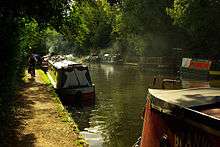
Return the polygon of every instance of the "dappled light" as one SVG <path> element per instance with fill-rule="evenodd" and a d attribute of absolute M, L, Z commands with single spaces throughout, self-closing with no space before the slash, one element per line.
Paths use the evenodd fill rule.
<path fill-rule="evenodd" d="M 187 116 L 203 116 L 205 121 L 195 127 L 201 127 L 205 124 L 207 128 L 219 125 L 220 69 L 220 0 L 76 0 L 1 0 L 0 7 L 0 146 L 89 146 L 80 134 L 84 134 L 91 146 L 125 147 L 129 146 L 154 147 L 162 146 L 170 147 L 201 146 L 201 141 L 207 134 L 195 140 L 200 134 L 199 130 L 191 136 L 193 129 L 180 132 L 179 119 L 172 129 L 172 125 L 165 126 L 161 116 L 149 110 L 149 117 L 157 123 L 149 125 L 150 129 L 142 129 L 143 120 L 139 119 L 139 115 L 143 110 L 148 92 L 152 90 L 157 96 L 158 101 L 151 100 L 146 103 L 156 103 L 155 109 L 162 107 L 171 107 L 171 110 L 158 110 L 162 113 L 169 113 L 173 111 L 179 115 L 179 108 L 187 110 Z M 211 147 L 209 141 L 219 145 L 219 129 L 213 138 L 208 141 L 204 141 L 205 147 Z M 147 130 L 149 142 L 145 145 L 141 137 L 141 130 Z M 174 127 L 178 128 L 176 134 L 171 133 Z M 204 93 L 211 90 L 213 93 Z M 218 140 L 215 138 L 218 133 Z M 79 124 L 79 129 L 75 123 Z"/>
<path fill-rule="evenodd" d="M 2 125 L 3 129 L 1 138 L 1 144 L 7 146 L 37 146 L 53 145 L 59 146 L 64 145 L 68 146 L 70 143 L 72 146 L 74 138 L 76 139 L 75 133 L 71 132 L 72 128 L 68 125 L 63 122 L 59 115 L 60 115 L 56 110 L 57 106 L 54 102 L 55 100 L 50 93 L 53 90 L 45 84 L 42 78 L 41 79 L 38 71 L 35 80 L 32 79 L 23 85 L 23 87 L 20 91 L 16 97 L 14 101 L 10 106 L 14 111 L 7 113 L 9 121 L 6 124 Z"/>

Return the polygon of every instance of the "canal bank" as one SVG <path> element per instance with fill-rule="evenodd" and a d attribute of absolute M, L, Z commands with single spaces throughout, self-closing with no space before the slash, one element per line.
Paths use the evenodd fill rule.
<path fill-rule="evenodd" d="M 79 131 L 77 126 L 66 110 L 63 106 L 53 89 L 51 87 L 46 75 L 40 70 L 37 70 L 35 79 L 29 79 L 26 75 L 25 82 L 19 91 L 17 96 L 14 101 L 10 106 L 11 110 L 9 114 L 6 114 L 8 126 L 1 131 L 1 145 L 6 146 L 55 146 L 65 146 L 69 147 L 82 146 L 88 146 L 85 142 L 83 138 L 79 135 Z"/>

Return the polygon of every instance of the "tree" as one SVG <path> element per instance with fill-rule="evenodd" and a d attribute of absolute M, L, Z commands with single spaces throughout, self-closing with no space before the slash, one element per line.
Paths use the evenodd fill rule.
<path fill-rule="evenodd" d="M 172 25 L 171 19 L 166 12 L 166 8 L 171 6 L 172 3 L 169 1 L 142 0 L 135 0 L 137 1 L 129 0 L 123 0 L 118 4 L 119 8 L 115 8 L 120 12 L 116 16 L 116 22 L 113 29 L 114 33 L 117 37 L 116 41 L 117 40 L 128 40 L 126 41 L 119 41 L 119 43 L 124 43 L 126 44 L 121 46 L 127 46 L 127 51 L 121 51 L 127 53 L 132 52 L 132 56 L 136 54 L 140 56 L 162 56 L 170 48 L 176 45 L 175 43 L 176 41 L 174 36 L 178 33 L 178 29 Z M 133 52 L 134 49 L 135 54 Z"/>
<path fill-rule="evenodd" d="M 211 0 L 207 1 L 203 0 L 174 0 L 174 3 L 172 8 L 167 9 L 168 14 L 172 17 L 173 21 L 173 24 L 178 26 L 186 30 L 190 37 L 191 42 L 192 46 L 189 47 L 194 48 L 199 48 L 201 49 L 197 51 L 203 52 L 201 51 L 208 52 L 214 52 L 219 51 L 220 44 L 219 40 L 220 36 L 220 1 L 218 0 Z"/>
<path fill-rule="evenodd" d="M 111 9 L 109 3 L 108 4 L 106 0 L 101 0 L 97 1 L 75 1 L 71 10 L 68 17 L 65 18 L 65 21 L 63 26 L 62 27 L 63 33 L 69 41 L 73 42 L 73 44 L 75 48 L 73 52 L 75 52 L 79 54 L 87 54 L 92 50 L 96 51 L 97 53 L 100 49 L 105 48 L 109 46 L 111 42 L 112 24 L 112 18 Z"/>
<path fill-rule="evenodd" d="M 38 25 L 41 29 L 51 23 L 58 31 L 60 28 L 60 24 L 62 23 L 62 19 L 66 14 L 68 12 L 68 8 L 70 4 L 69 0 L 52 0 L 42 1 L 34 0 L 30 1 L 26 0 L 2 0 L 0 3 L 1 4 L 0 13 L 0 45 L 1 43 L 0 50 L 0 70 L 1 68 L 0 77 L 0 97 L 6 97 L 12 94 L 17 85 L 20 78 L 20 74 L 23 66 L 23 60 L 25 57 L 26 48 L 24 47 L 28 45 L 21 42 L 25 39 L 25 30 L 24 32 L 26 22 L 23 22 L 23 18 L 30 21 L 35 20 L 38 22 Z"/>

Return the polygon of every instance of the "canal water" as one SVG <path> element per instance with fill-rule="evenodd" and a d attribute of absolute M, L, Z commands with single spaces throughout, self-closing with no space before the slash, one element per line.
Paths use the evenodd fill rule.
<path fill-rule="evenodd" d="M 96 101 L 94 105 L 75 107 L 71 107 L 70 111 L 74 119 L 79 126 L 80 130 L 80 134 L 82 134 L 90 145 L 92 147 L 129 147 L 133 145 L 141 134 L 143 121 L 141 118 L 145 104 L 146 100 L 146 96 L 148 87 L 152 85 L 154 76 L 155 76 L 159 79 L 168 78 L 172 77 L 167 74 L 162 74 L 158 71 L 156 72 L 148 71 L 144 71 L 139 68 L 140 67 L 128 65 L 110 65 L 98 64 L 96 65 L 89 65 L 90 72 L 92 80 L 95 85 L 96 91 Z"/>

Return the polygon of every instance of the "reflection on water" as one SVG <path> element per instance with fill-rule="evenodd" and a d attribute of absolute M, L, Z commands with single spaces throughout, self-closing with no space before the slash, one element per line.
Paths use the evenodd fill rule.
<path fill-rule="evenodd" d="M 157 78 L 157 83 L 156 87 L 161 89 L 161 81 L 165 78 L 170 78 L 174 79 L 176 77 L 168 75 L 164 75 L 157 71 L 153 73 L 145 71 L 141 71 L 140 68 L 134 66 L 118 65 L 90 65 L 90 72 L 93 82 L 96 86 L 96 101 L 95 105 L 89 106 L 78 107 L 74 107 L 70 108 L 70 112 L 72 112 L 74 119 L 79 126 L 81 132 L 80 133 L 85 136 L 85 138 L 91 147 L 128 147 L 133 145 L 141 134 L 142 128 L 142 121 L 140 118 L 140 114 L 142 114 L 145 103 L 145 98 L 147 93 L 147 89 L 152 85 L 154 76 L 158 77 Z M 204 87 L 209 87 L 209 82 L 183 80 L 182 82 L 183 88 Z"/>
<path fill-rule="evenodd" d="M 102 68 L 105 73 L 106 77 L 107 82 L 109 79 L 109 75 L 113 74 L 114 70 L 114 67 L 111 65 L 106 64 L 102 64 L 101 66 L 100 64 L 101 70 Z"/>
<path fill-rule="evenodd" d="M 92 147 L 100 147 L 104 146 L 111 147 L 128 147 L 133 145 L 138 137 L 141 135 L 142 125 L 142 121 L 140 118 L 140 114 L 142 114 L 143 109 L 145 105 L 145 100 L 147 89 L 152 83 L 155 72 L 154 74 L 141 71 L 138 67 L 133 66 L 119 65 L 90 65 L 90 72 L 92 79 L 95 84 L 96 88 L 96 101 L 95 105 L 91 106 L 86 106 L 78 108 L 76 107 L 72 107 L 71 110 L 74 119 L 79 126 L 82 135 L 84 135 L 86 139 Z M 160 78 L 158 79 L 169 78 L 169 76 L 164 76 L 157 74 L 155 75 Z"/>

